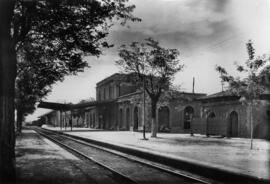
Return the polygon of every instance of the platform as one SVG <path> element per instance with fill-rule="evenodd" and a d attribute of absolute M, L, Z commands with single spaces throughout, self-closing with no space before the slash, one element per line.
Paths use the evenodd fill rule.
<path fill-rule="evenodd" d="M 142 140 L 142 133 L 138 132 L 124 131 L 95 131 L 86 129 L 82 131 L 77 130 L 75 131 L 62 131 L 64 133 L 111 144 L 145 152 L 185 161 L 203 166 L 210 167 L 235 173 L 251 176 L 255 178 L 261 178 L 265 180 L 270 180 L 270 142 L 262 139 L 254 139 L 253 144 L 253 150 L 250 149 L 250 139 L 242 138 L 229 138 L 207 137 L 204 135 L 196 135 L 192 137 L 188 134 L 158 133 L 158 138 L 151 138 L 149 133 L 146 134 L 148 141 Z M 58 128 L 53 128 L 47 127 L 48 129 L 60 131 Z"/>

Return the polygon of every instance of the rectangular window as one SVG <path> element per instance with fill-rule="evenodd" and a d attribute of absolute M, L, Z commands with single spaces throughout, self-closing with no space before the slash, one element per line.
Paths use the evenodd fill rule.
<path fill-rule="evenodd" d="M 112 99 L 112 86 L 109 86 L 109 98 Z"/>
<path fill-rule="evenodd" d="M 98 93 L 99 97 L 98 95 L 98 100 L 101 100 L 101 91 L 99 89 Z"/>
<path fill-rule="evenodd" d="M 104 87 L 103 89 L 103 100 L 107 99 L 106 98 L 106 92 L 105 94 L 106 91 Z"/>

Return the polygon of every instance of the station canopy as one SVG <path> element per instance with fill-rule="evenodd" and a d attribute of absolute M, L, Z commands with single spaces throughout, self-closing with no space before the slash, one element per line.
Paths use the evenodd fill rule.
<path fill-rule="evenodd" d="M 38 106 L 38 108 L 43 108 L 55 110 L 68 110 L 72 108 L 72 104 L 54 103 L 56 102 L 45 102 L 41 101 Z"/>
<path fill-rule="evenodd" d="M 75 109 L 79 109 L 83 108 L 96 106 L 100 105 L 104 105 L 109 104 L 115 102 L 115 100 L 107 100 L 105 101 L 94 101 L 82 103 L 74 104 L 71 103 L 67 104 L 52 102 L 45 102 L 41 101 L 37 107 L 40 108 L 52 109 L 53 110 L 66 111 Z"/>

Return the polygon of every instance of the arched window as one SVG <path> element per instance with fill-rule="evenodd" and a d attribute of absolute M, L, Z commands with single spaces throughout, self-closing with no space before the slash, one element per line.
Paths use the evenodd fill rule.
<path fill-rule="evenodd" d="M 99 97 L 98 95 L 98 100 L 101 100 L 101 91 L 99 89 L 98 93 Z"/>
<path fill-rule="evenodd" d="M 112 93 L 113 89 L 112 91 L 112 86 L 109 86 L 109 98 L 112 99 L 113 98 L 112 95 L 113 97 Z"/>
<path fill-rule="evenodd" d="M 215 113 L 214 112 L 210 112 L 212 113 L 209 113 L 208 118 L 212 118 L 211 119 L 216 117 Z"/>
<path fill-rule="evenodd" d="M 106 90 L 104 86 L 103 91 L 103 100 L 107 99 L 106 98 Z"/>

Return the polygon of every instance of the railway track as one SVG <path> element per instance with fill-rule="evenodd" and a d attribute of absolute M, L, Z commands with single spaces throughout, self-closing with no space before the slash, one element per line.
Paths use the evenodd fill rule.
<path fill-rule="evenodd" d="M 113 173 L 117 180 L 123 183 L 190 183 L 194 184 L 219 183 L 213 180 L 176 169 L 157 163 L 131 155 L 127 154 L 100 146 L 89 143 L 85 141 L 80 140 L 52 131 L 46 130 L 39 128 L 33 128 L 36 132 L 68 150 L 78 156 L 91 161 L 99 165 Z"/>

